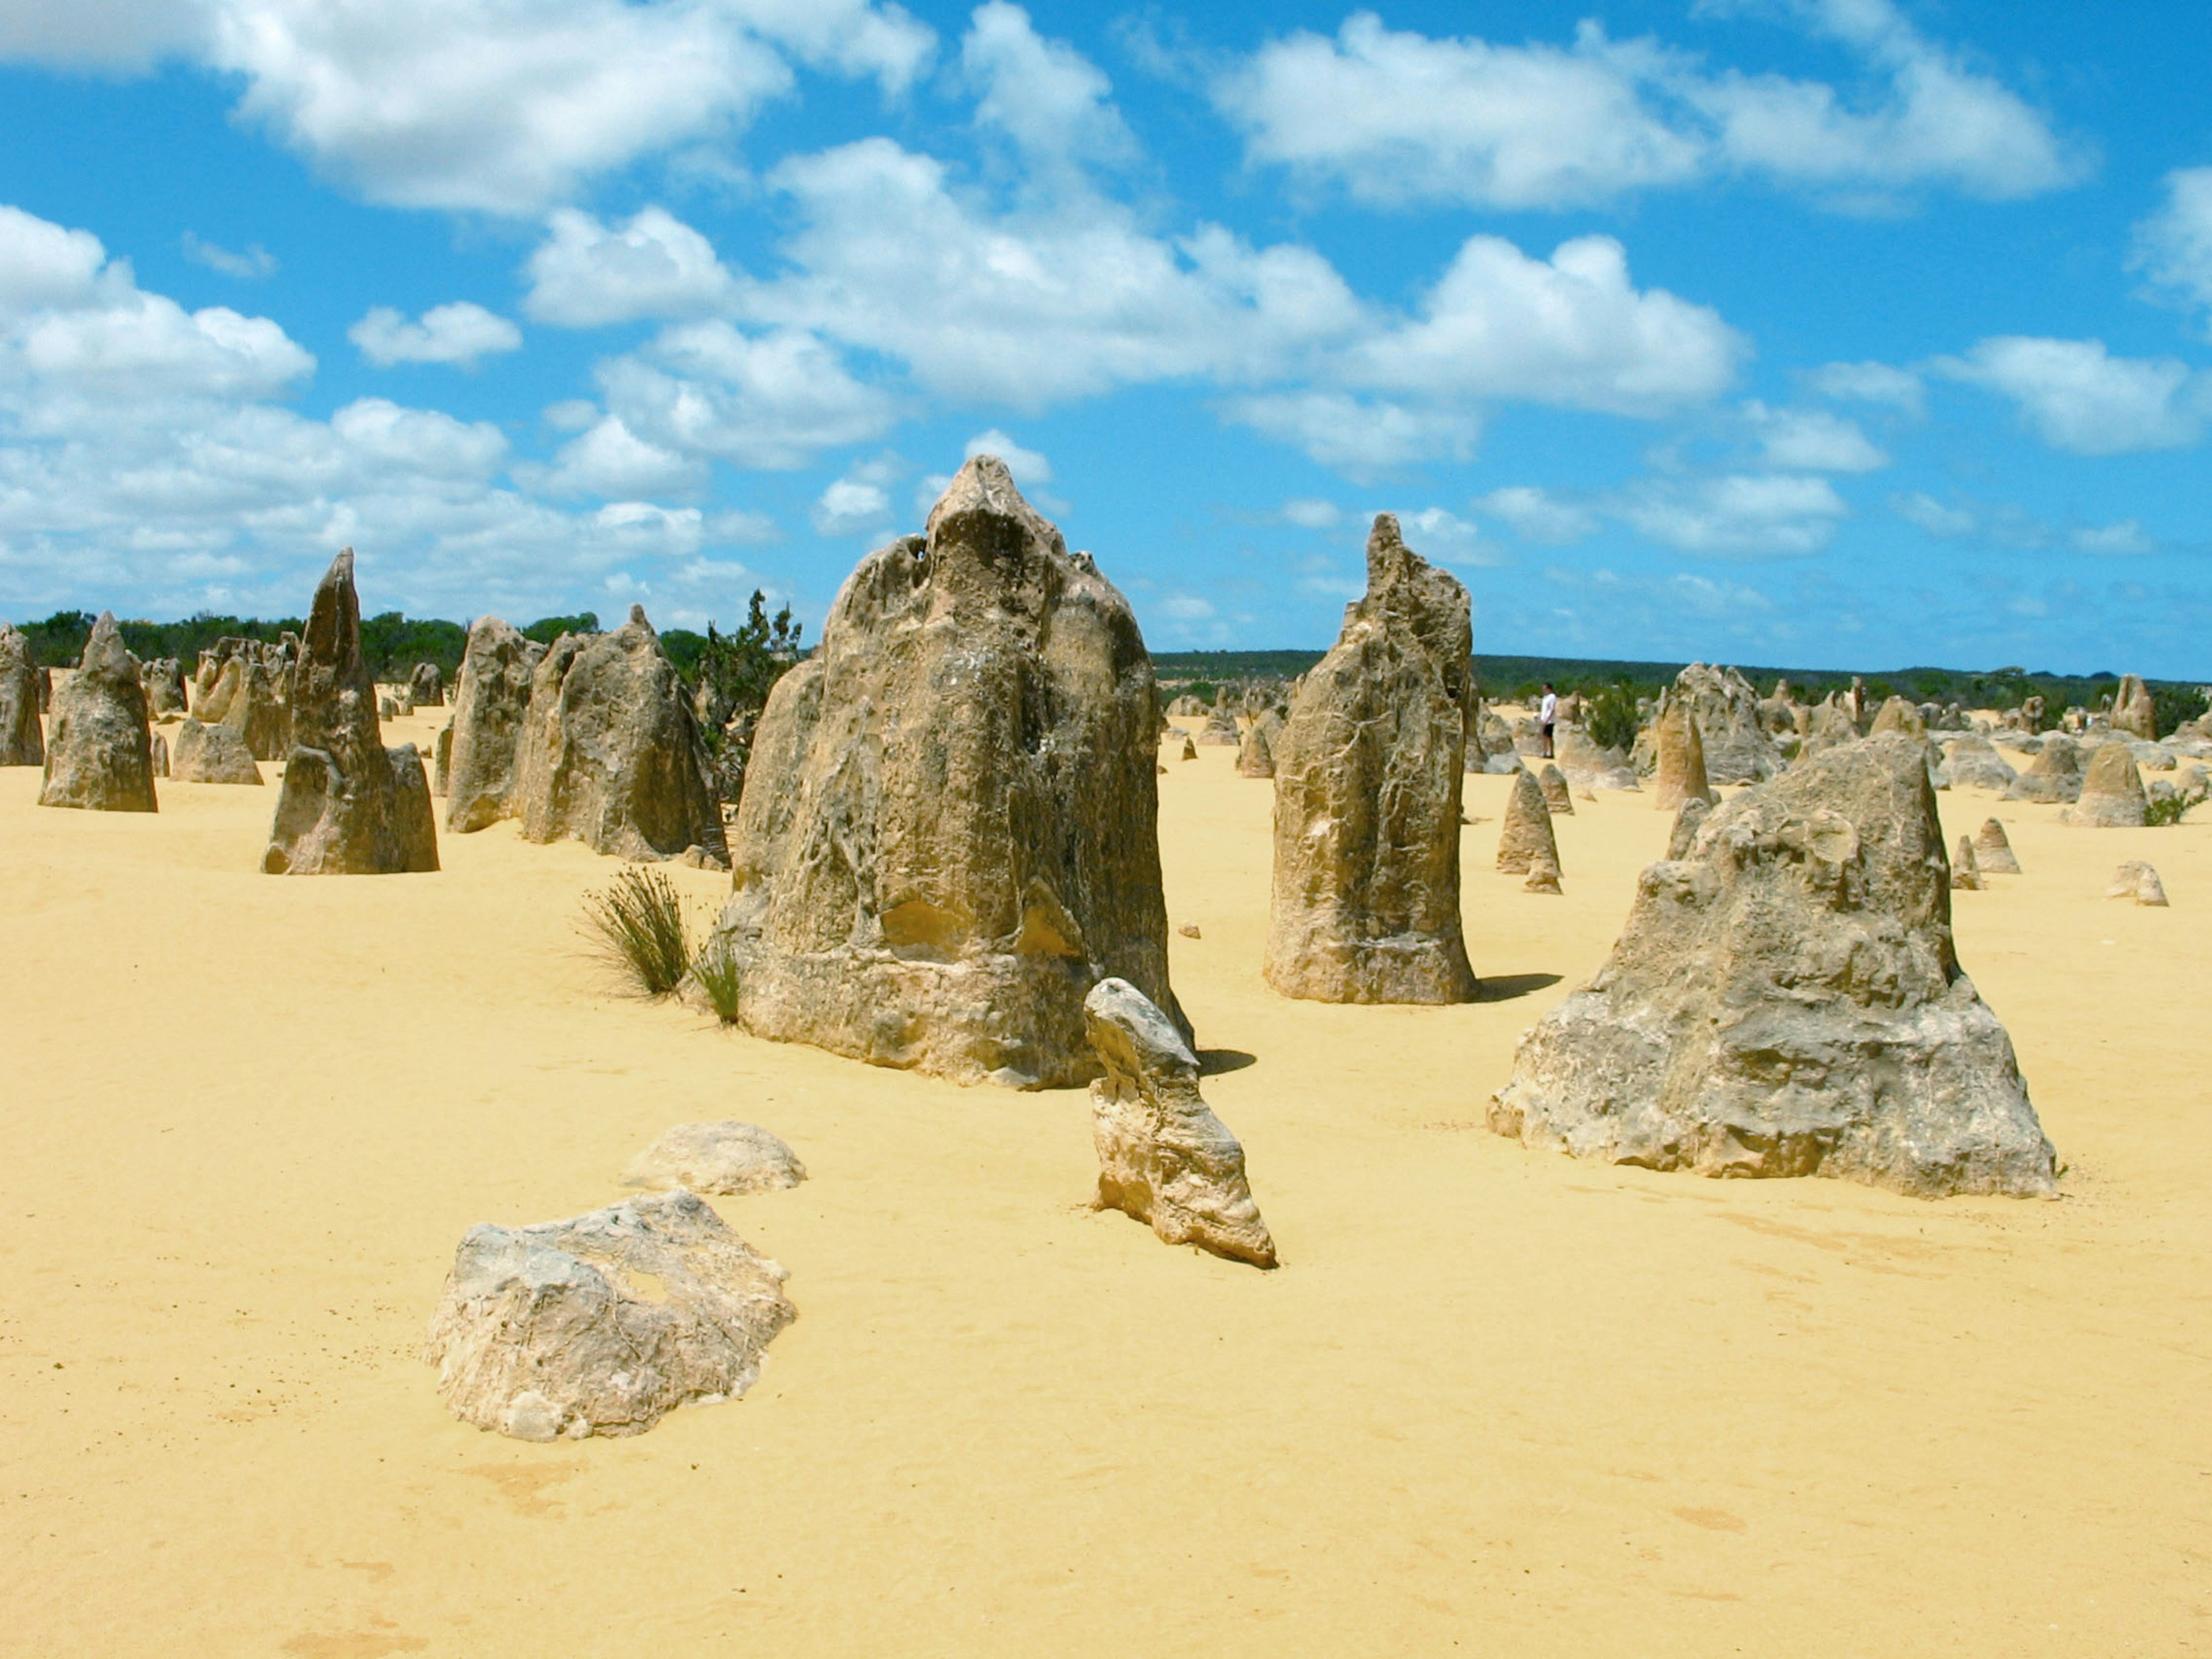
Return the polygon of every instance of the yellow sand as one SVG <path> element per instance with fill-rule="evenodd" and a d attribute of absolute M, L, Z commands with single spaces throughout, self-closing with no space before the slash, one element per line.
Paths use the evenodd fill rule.
<path fill-rule="evenodd" d="M 2212 830 L 2069 830 L 2046 809 L 1945 796 L 1952 836 L 2000 811 L 2027 873 L 1957 898 L 1963 960 L 2014 1036 L 2045 1124 L 2069 1167 L 2063 1202 L 1919 1201 L 1827 1181 L 1721 1183 L 1533 1155 L 1481 1127 L 1520 1031 L 1600 962 L 1667 827 L 1646 796 L 1606 796 L 1559 823 L 1566 895 L 1536 897 L 1490 868 L 1507 779 L 1470 779 L 1465 907 L 1473 960 L 1501 997 L 1451 1010 L 1292 1005 L 1262 987 L 1270 793 L 1212 747 L 1161 778 L 1164 860 L 1178 991 L 1222 1069 L 1206 1093 L 1247 1146 L 1252 1183 L 1287 1264 L 1273 1275 L 1161 1245 L 1138 1223 L 1085 1207 L 1095 1170 L 1084 1096 L 970 1090 L 725 1033 L 684 1009 L 623 1000 L 580 951 L 578 896 L 617 867 L 577 846 L 529 847 L 507 827 L 444 841 L 436 877 L 273 880 L 256 872 L 276 791 L 163 784 L 158 817 L 37 810 L 35 771 L 0 771 L 0 1651 L 23 1655 L 1008 1654 L 2169 1655 L 2211 1646 L 2212 1127 L 2204 987 L 2212 981 Z M 537 1447 L 479 1432 L 448 1417 L 416 1351 L 458 1238 L 471 1222 L 552 1219 L 611 1200 L 626 1160 L 666 1124 L 733 1115 L 787 1138 L 812 1175 L 800 1188 L 720 1203 L 744 1236 L 787 1266 L 799 1317 L 744 1401 L 677 1413 L 640 1438 Z M 2100 896 L 2115 864 L 2154 860 L 2174 908 L 2147 910 Z M 721 880 L 673 871 L 705 911 Z"/>

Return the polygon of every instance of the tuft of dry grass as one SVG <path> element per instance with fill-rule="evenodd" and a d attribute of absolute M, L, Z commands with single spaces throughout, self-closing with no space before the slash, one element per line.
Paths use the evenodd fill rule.
<path fill-rule="evenodd" d="M 619 873 L 607 889 L 587 895 L 584 902 L 586 933 L 596 939 L 601 953 L 641 996 L 656 1000 L 672 994 L 690 967 L 691 953 L 681 899 L 666 875 L 659 870 L 632 866 Z"/>

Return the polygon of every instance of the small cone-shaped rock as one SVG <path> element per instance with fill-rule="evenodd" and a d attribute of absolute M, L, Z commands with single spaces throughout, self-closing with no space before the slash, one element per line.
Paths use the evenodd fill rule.
<path fill-rule="evenodd" d="M 1657 810 L 1677 812 L 1688 799 L 1716 799 L 1705 769 L 1701 736 L 1688 700 L 1669 698 L 1655 720 L 1656 771 L 1653 804 Z"/>
<path fill-rule="evenodd" d="M 33 662 L 27 637 L 11 624 L 0 623 L 0 766 L 42 766 L 45 757 L 45 744 L 40 717 L 43 702 L 42 675 Z"/>
<path fill-rule="evenodd" d="M 1969 836 L 1962 835 L 1959 839 L 1957 851 L 1952 861 L 1952 885 L 1954 890 L 1981 890 L 1984 885 L 1978 864 L 1973 840 Z"/>
<path fill-rule="evenodd" d="M 2059 815 L 2063 823 L 2079 827 L 2142 827 L 2147 821 L 2148 798 L 2130 744 L 2124 740 L 2106 743 L 2094 750 L 2077 802 Z"/>
<path fill-rule="evenodd" d="M 1198 1060 L 1173 1023 L 1127 981 L 1109 977 L 1092 988 L 1085 1002 L 1087 1031 L 1105 1073 L 1091 1085 L 1095 1142 L 1100 1165 L 1097 1206 L 1120 1210 L 1147 1224 L 1169 1244 L 1192 1243 L 1218 1255 L 1267 1268 L 1278 1265 L 1274 1244 L 1250 1193 L 1241 1145 L 1200 1097 Z"/>
<path fill-rule="evenodd" d="M 1528 892 L 1558 896 L 1562 893 L 1560 872 L 1554 856 L 1547 856 L 1540 854 L 1530 862 L 1523 888 Z"/>
<path fill-rule="evenodd" d="M 1466 726 L 1474 694 L 1468 596 L 1462 585 L 1404 546 L 1395 516 L 1377 516 L 1368 542 L 1366 596 L 1348 607 L 1338 644 L 1302 681 L 1275 748 L 1276 777 L 1272 896 L 1265 975 L 1285 995 L 1328 1001 L 1445 1003 L 1472 1000 L 1479 989 L 1462 938 L 1459 855 Z"/>
<path fill-rule="evenodd" d="M 1900 696 L 1892 696 L 1885 701 L 1876 713 L 1869 729 L 1869 735 L 1897 732 L 1918 738 L 1927 735 L 1924 720 L 1916 707 Z"/>
<path fill-rule="evenodd" d="M 1986 820 L 1976 835 L 1974 841 L 1978 870 L 1985 874 L 2020 874 L 2021 869 L 2002 824 L 1998 819 L 1992 817 Z"/>
<path fill-rule="evenodd" d="M 446 766 L 447 828 L 453 832 L 472 833 L 514 814 L 513 795 L 522 727 L 529 709 L 536 657 L 523 634 L 501 620 L 487 615 L 471 625 L 456 687 L 449 752 Z"/>
<path fill-rule="evenodd" d="M 152 812 L 157 811 L 147 707 L 137 664 L 125 647 L 112 613 L 103 612 L 93 629 L 76 672 L 53 694 L 50 738 L 46 747 L 40 805 L 106 811 Z"/>
<path fill-rule="evenodd" d="M 1496 1132 L 1582 1157 L 1717 1176 L 1831 1175 L 1929 1196 L 1960 1193 L 2043 1194 L 2056 1189 L 2055 1157 L 2030 1105 L 2007 1034 L 1956 963 L 1942 830 L 1919 740 L 1890 734 L 1836 747 L 1711 810 L 1686 856 L 1648 866 L 1626 927 L 1605 965 L 1525 1036 L 1489 1118 Z"/>
<path fill-rule="evenodd" d="M 1273 778 L 1275 773 L 1273 746 L 1284 725 L 1283 716 L 1271 707 L 1257 715 L 1246 732 L 1238 755 L 1237 769 L 1239 775 L 1254 778 Z"/>
<path fill-rule="evenodd" d="M 2083 787 L 2083 768 L 2079 745 L 2063 733 L 2051 732 L 2044 737 L 2033 764 L 2006 789 L 2003 799 L 2047 803 L 2071 802 L 2078 799 Z"/>
<path fill-rule="evenodd" d="M 171 759 L 170 776 L 176 781 L 214 784 L 261 786 L 264 781 L 243 738 L 227 724 L 207 725 L 189 716 L 179 725 Z"/>
<path fill-rule="evenodd" d="M 2112 728 L 2148 742 L 2155 738 L 2155 705 L 2147 685 L 2140 678 L 2130 673 L 2122 678 L 2110 714 Z"/>
<path fill-rule="evenodd" d="M 1187 736 L 1183 743 L 1180 758 L 1185 761 L 1194 761 L 1198 758 L 1197 750 L 1194 742 Z"/>
<path fill-rule="evenodd" d="M 784 1269 L 753 1250 L 694 1193 L 680 1190 L 635 1197 L 570 1219 L 513 1229 L 480 1224 L 464 1237 L 430 1328 L 423 1358 L 439 1367 L 439 1389 L 454 1414 L 482 1428 L 535 1441 L 642 1433 L 675 1407 L 740 1396 L 757 1379 L 768 1343 L 797 1316 L 783 1291 Z"/>
<path fill-rule="evenodd" d="M 1544 793 L 1534 775 L 1524 769 L 1516 773 L 1503 821 L 1495 866 L 1501 872 L 1516 873 L 1526 872 L 1539 859 L 1558 866 L 1556 840 Z"/>
<path fill-rule="evenodd" d="M 664 1133 L 634 1161 L 623 1176 L 624 1184 L 662 1189 L 679 1188 L 706 1194 L 741 1194 L 794 1187 L 805 1178 L 805 1170 L 790 1147 L 765 1129 L 736 1120 L 676 1125 Z"/>
<path fill-rule="evenodd" d="M 416 708 L 441 706 L 444 702 L 444 684 L 442 672 L 435 663 L 425 661 L 417 664 L 412 672 L 409 684 L 410 701 Z"/>
<path fill-rule="evenodd" d="M 2119 866 L 2106 893 L 2107 898 L 2128 898 L 2141 905 L 2163 908 L 2168 906 L 2168 900 L 2158 873 L 2150 864 L 2142 861 L 2129 861 Z"/>
<path fill-rule="evenodd" d="M 438 867 L 427 787 L 413 789 L 404 767 L 383 745 L 374 684 L 362 653 L 353 550 L 339 553 L 316 589 L 293 680 L 291 739 L 264 867 L 270 874 L 375 874 L 434 870 Z M 412 762 L 412 781 L 422 777 L 411 744 L 398 751 Z"/>
<path fill-rule="evenodd" d="M 1547 806 L 1552 816 L 1572 815 L 1574 811 L 1571 791 L 1565 776 L 1555 763 L 1547 763 L 1537 779 Z"/>

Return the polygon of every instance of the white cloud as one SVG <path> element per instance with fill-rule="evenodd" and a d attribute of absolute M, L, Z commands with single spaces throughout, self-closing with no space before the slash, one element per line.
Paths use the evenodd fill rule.
<path fill-rule="evenodd" d="M 963 453 L 967 460 L 985 453 L 994 454 L 1005 463 L 1016 483 L 1026 489 L 1050 483 L 1054 476 L 1048 459 L 1041 453 L 1024 447 L 1001 428 L 993 428 L 968 440 Z"/>
<path fill-rule="evenodd" d="M 1899 515 L 1931 536 L 1942 539 L 1962 538 L 1974 534 L 1981 526 L 1978 515 L 1970 509 L 1942 502 L 1923 491 L 1914 491 L 1893 498 L 1892 506 Z"/>
<path fill-rule="evenodd" d="M 2185 306 L 2212 312 L 2212 167 L 2203 167 L 2172 171 L 2166 178 L 2166 201 L 2159 211 L 2136 227 L 2136 245 L 2130 267 L 2143 270 L 2158 290 Z"/>
<path fill-rule="evenodd" d="M 823 536 L 839 537 L 862 533 L 884 526 L 891 517 L 889 493 L 880 485 L 849 477 L 832 482 L 818 498 L 810 515 L 815 530 Z"/>
<path fill-rule="evenodd" d="M 12 0 L 0 9 L 0 60 L 25 62 L 67 70 L 93 69 L 143 72 L 164 58 L 185 53 L 205 43 L 204 9 L 192 0 Z"/>
<path fill-rule="evenodd" d="M 93 301 L 106 256 L 100 240 L 87 231 L 67 228 L 8 205 L 0 205 L 0 321 L 45 307 L 81 306 Z M 133 286 L 127 264 L 120 263 L 111 270 L 110 284 L 129 289 Z"/>
<path fill-rule="evenodd" d="M 1826 546 L 1849 509 L 1826 478 L 1778 474 L 1763 476 L 1729 475 L 1687 483 L 1650 480 L 1626 492 L 1612 505 L 1611 511 L 1650 539 L 1686 552 L 1712 555 L 1807 554 Z"/>
<path fill-rule="evenodd" d="M 2114 358 L 2100 341 L 1999 336 L 1978 342 L 1964 357 L 1942 360 L 1933 367 L 1954 379 L 1984 386 L 2011 399 L 2047 444 L 2075 453 L 2097 456 L 2188 446 L 2197 442 L 2212 410 L 2212 377 L 2174 358 Z"/>
<path fill-rule="evenodd" d="M 1838 362 L 1826 364 L 1805 374 L 1805 383 L 1814 392 L 1836 401 L 1864 403 L 1891 407 L 1917 417 L 1924 408 L 1924 386 L 1918 373 L 1877 362 Z"/>
<path fill-rule="evenodd" d="M 1478 525 L 1440 507 L 1433 507 L 1401 514 L 1401 523 L 1408 545 L 1433 561 L 1461 566 L 1480 566 L 1498 563 L 1498 557 L 1481 544 Z"/>
<path fill-rule="evenodd" d="M 1162 613 L 1175 622 L 1186 623 L 1209 621 L 1216 616 L 1216 607 L 1203 597 L 1188 593 L 1175 593 L 1167 596 L 1158 604 Z"/>
<path fill-rule="evenodd" d="M 2136 519 L 2129 518 L 2101 525 L 2081 524 L 2055 525 L 2010 503 L 1990 504 L 1963 501 L 1942 502 L 1923 491 L 1892 498 L 1892 510 L 1929 535 L 1945 540 L 1979 542 L 2004 548 L 2027 550 L 2066 550 L 2097 556 L 2126 556 L 2159 552 L 2161 545 Z"/>
<path fill-rule="evenodd" d="M 1084 160 L 1119 161 L 1135 154 L 1136 141 L 1108 98 L 1111 86 L 1103 73 L 1066 43 L 1038 37 L 1025 10 L 1004 0 L 988 0 L 972 14 L 970 27 L 962 42 L 961 64 L 965 82 L 979 94 L 975 116 L 979 125 L 1002 132 L 1034 162 L 1050 167 Z"/>
<path fill-rule="evenodd" d="M 1890 457 L 1872 442 L 1856 422 L 1825 411 L 1771 408 L 1753 399 L 1744 405 L 1745 414 L 1760 443 L 1762 464 L 1778 470 L 1802 472 L 1861 473 L 1879 470 L 1890 465 Z"/>
<path fill-rule="evenodd" d="M 1526 541 L 1563 545 L 1586 538 L 1598 529 L 1597 514 L 1588 507 L 1563 500 L 1539 486 L 1510 486 L 1496 489 L 1474 501 L 1476 509 L 1503 520 Z"/>
<path fill-rule="evenodd" d="M 1300 392 L 1249 395 L 1225 399 L 1220 408 L 1227 418 L 1297 447 L 1316 460 L 1357 479 L 1371 478 L 1418 460 L 1441 458 L 1464 460 L 1473 456 L 1481 426 L 1477 416 L 1459 410 L 1417 409 L 1387 401 L 1367 402 L 1341 392 Z"/>
<path fill-rule="evenodd" d="M 277 261 L 258 242 L 241 253 L 207 240 L 187 229 L 180 240 L 181 250 L 186 258 L 223 274 L 242 279 L 258 279 L 272 274 L 277 269 Z"/>
<path fill-rule="evenodd" d="M 2075 550 L 2095 556 L 2135 556 L 2159 551 L 2158 543 L 2145 532 L 2139 520 L 2130 518 L 2099 526 L 2078 526 L 2070 532 L 2069 539 Z"/>
<path fill-rule="evenodd" d="M 615 228 L 581 211 L 564 209 L 550 216 L 548 240 L 531 254 L 526 268 L 532 286 L 524 303 L 526 311 L 537 320 L 571 327 L 590 327 L 646 319 L 679 320 L 706 317 L 732 307 L 738 285 L 704 236 L 658 206 L 649 206 Z"/>
<path fill-rule="evenodd" d="M 520 331 L 511 322 L 472 302 L 459 301 L 433 307 L 416 322 L 409 322 L 398 310 L 387 307 L 374 307 L 348 331 L 348 336 L 369 362 L 382 368 L 402 362 L 445 364 L 473 369 L 483 356 L 518 350 L 523 343 Z"/>
<path fill-rule="evenodd" d="M 1287 523 L 1310 529 L 1323 529 L 1334 527 L 1341 521 L 1343 515 L 1340 508 L 1334 502 L 1320 498 L 1293 498 L 1284 501 L 1279 516 Z"/>
<path fill-rule="evenodd" d="M 607 415 L 561 449 L 544 487 L 553 493 L 626 500 L 690 495 L 703 489 L 708 480 L 708 465 L 698 458 L 683 456 L 639 438 L 617 417 Z"/>
<path fill-rule="evenodd" d="M 1785 8 L 1815 31 L 1845 43 L 1869 71 L 1870 87 L 1855 97 L 1822 82 L 1708 70 L 1698 58 L 1649 41 L 1613 42 L 1594 21 L 1581 23 L 1571 45 L 1509 45 L 1388 30 L 1371 12 L 1353 13 L 1333 39 L 1302 31 L 1270 42 L 1214 79 L 1214 102 L 1244 136 L 1248 160 L 1340 185 L 1356 198 L 1385 206 L 1444 201 L 1502 209 L 1556 208 L 1602 202 L 1634 190 L 1675 185 L 1726 172 L 1750 172 L 1783 185 L 1864 195 L 1937 185 L 1995 199 L 2031 195 L 2075 181 L 2084 167 L 2024 100 L 1917 33 L 1887 0 L 1819 0 Z"/>

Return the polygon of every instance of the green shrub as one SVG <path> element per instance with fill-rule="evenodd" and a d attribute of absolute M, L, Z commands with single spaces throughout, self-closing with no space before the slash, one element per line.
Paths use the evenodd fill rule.
<path fill-rule="evenodd" d="M 1591 741 L 1601 747 L 1626 753 L 1633 747 L 1639 728 L 1633 690 L 1624 683 L 1601 688 L 1588 697 L 1585 729 Z"/>
<path fill-rule="evenodd" d="M 2207 698 L 2200 688 L 2167 685 L 2150 689 L 2154 709 L 2154 732 L 2157 738 L 2170 736 L 2181 724 L 2201 718 L 2208 710 Z"/>
<path fill-rule="evenodd" d="M 2182 823 L 2192 802 L 2178 795 L 2168 799 L 2153 799 L 2147 804 L 2146 825 L 2159 827 L 2176 825 Z"/>
<path fill-rule="evenodd" d="M 742 1000 L 742 983 L 739 967 L 719 935 L 707 942 L 693 964 L 692 975 L 723 1025 L 733 1026 L 738 1023 Z"/>
<path fill-rule="evenodd" d="M 690 967 L 691 955 L 680 897 L 664 872 L 632 866 L 623 870 L 605 890 L 588 895 L 584 902 L 586 933 L 596 937 L 601 954 L 641 996 L 658 1000 L 673 993 Z"/>

